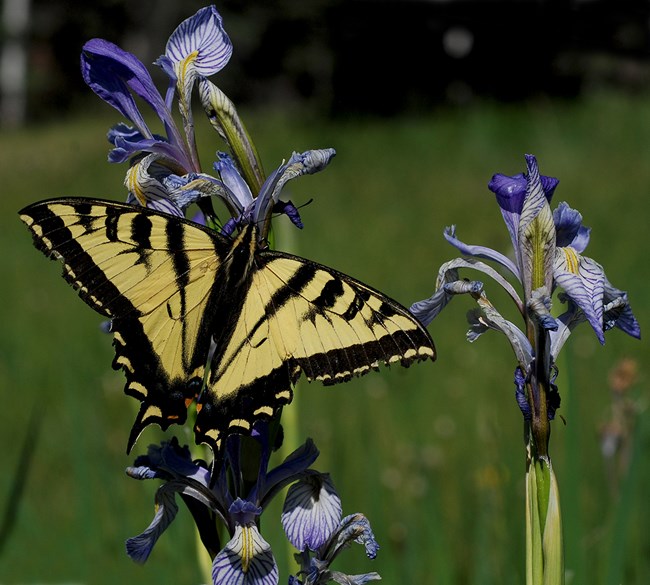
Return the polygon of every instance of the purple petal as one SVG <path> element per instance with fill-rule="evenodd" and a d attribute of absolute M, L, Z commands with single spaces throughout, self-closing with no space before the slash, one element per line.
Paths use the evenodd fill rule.
<path fill-rule="evenodd" d="M 234 196 L 231 205 L 241 213 L 245 209 L 253 202 L 253 197 L 249 187 L 241 176 L 232 159 L 227 153 L 217 152 L 219 160 L 214 163 L 214 168 L 219 173 L 224 184 Z"/>
<path fill-rule="evenodd" d="M 255 498 L 264 508 L 279 490 L 301 477 L 309 467 L 319 457 L 319 452 L 315 444 L 311 439 L 307 439 L 305 443 L 294 451 L 278 466 L 273 469 L 267 474 L 264 482 L 258 487 L 259 493 Z"/>
<path fill-rule="evenodd" d="M 114 107 L 137 127 L 144 136 L 150 138 L 152 135 L 133 98 L 131 90 L 151 106 L 163 123 L 169 136 L 174 135 L 175 125 L 170 112 L 167 108 L 149 73 L 139 59 L 116 45 L 102 39 L 92 39 L 84 45 L 81 58 L 81 66 L 83 78 L 90 88 L 105 101 Z"/>
<path fill-rule="evenodd" d="M 518 230 L 519 220 L 523 207 L 527 186 L 527 179 L 525 175 L 520 173 L 514 176 L 508 176 L 501 174 L 495 174 L 492 178 L 488 185 L 489 190 L 495 194 L 515 249 L 518 249 Z M 550 203 L 552 197 L 559 180 L 553 177 L 541 176 L 540 179 L 542 189 L 547 199 Z"/>
<path fill-rule="evenodd" d="M 227 63 L 232 53 L 232 44 L 223 27 L 222 19 L 214 6 L 209 6 L 201 9 L 191 17 L 182 22 L 171 35 L 166 46 L 166 56 L 174 63 L 183 62 L 195 52 L 198 54 L 193 58 L 193 64 L 198 74 L 207 77 L 221 70 Z"/>
<path fill-rule="evenodd" d="M 586 247 L 589 241 L 590 229 L 582 226 L 582 216 L 578 211 L 573 209 L 566 203 L 562 201 L 553 213 L 553 218 L 556 229 L 556 245 L 562 247 L 570 246 L 575 249 L 578 253 L 582 253 Z"/>
<path fill-rule="evenodd" d="M 214 559 L 212 566 L 212 577 L 214 585 L 277 585 L 279 578 L 279 572 L 269 544 L 264 540 L 256 526 L 254 524 L 250 526 L 237 526 L 233 537 Z"/>
<path fill-rule="evenodd" d="M 283 508 L 281 521 L 288 539 L 295 548 L 301 552 L 307 549 L 314 551 L 321 547 L 329 538 L 338 526 L 341 519 L 341 502 L 329 475 L 314 472 L 292 485 L 287 494 Z"/>
<path fill-rule="evenodd" d="M 526 397 L 525 389 L 526 377 L 519 366 L 515 370 L 514 380 L 515 386 L 515 394 L 516 400 L 525 420 L 531 420 L 532 416 L 530 405 Z"/>
<path fill-rule="evenodd" d="M 178 511 L 178 507 L 175 501 L 175 491 L 166 489 L 164 485 L 158 491 L 156 495 L 156 512 L 153 520 L 147 529 L 141 534 L 135 537 L 129 538 L 126 542 L 126 549 L 128 556 L 136 562 L 143 563 L 146 561 L 158 539 L 174 519 Z"/>

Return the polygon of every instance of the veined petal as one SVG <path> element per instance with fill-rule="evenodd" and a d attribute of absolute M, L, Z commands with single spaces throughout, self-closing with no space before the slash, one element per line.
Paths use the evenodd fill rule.
<path fill-rule="evenodd" d="M 511 272 L 516 278 L 520 280 L 520 275 L 517 266 L 508 258 L 502 254 L 490 248 L 476 245 L 467 245 L 456 238 L 456 234 L 455 225 L 450 227 L 446 227 L 444 231 L 444 236 L 446 240 L 460 251 L 463 255 L 490 260 L 496 262 Z"/>
<path fill-rule="evenodd" d="M 326 542 L 337 527 L 341 519 L 341 501 L 328 474 L 313 472 L 293 484 L 288 491 L 283 508 L 281 521 L 289 542 L 300 552 L 308 549 L 315 551 Z"/>
<path fill-rule="evenodd" d="M 171 171 L 163 165 L 157 163 L 159 157 L 155 155 L 148 155 L 130 167 L 126 174 L 124 183 L 129 193 L 128 203 L 136 202 L 143 206 L 151 208 L 180 217 L 184 217 L 183 207 L 175 201 L 164 181 L 165 175 L 169 175 Z"/>
<path fill-rule="evenodd" d="M 126 542 L 126 550 L 129 557 L 140 564 L 146 561 L 158 539 L 174 519 L 178 511 L 178 507 L 175 501 L 175 495 L 176 489 L 170 488 L 170 484 L 165 484 L 158 489 L 156 496 L 156 512 L 154 518 L 148 528 L 141 534 L 135 537 L 129 538 Z"/>
<path fill-rule="evenodd" d="M 600 342 L 604 344 L 603 325 L 603 302 L 605 283 L 605 276 L 602 267 L 592 259 L 578 254 L 570 247 L 556 249 L 553 270 L 553 276 L 556 284 L 563 288 L 565 292 L 582 311 L 594 330 Z"/>
<path fill-rule="evenodd" d="M 172 34 L 167 44 L 165 55 L 173 65 L 180 99 L 179 105 L 186 124 L 191 120 L 191 95 L 194 84 L 197 78 L 210 76 L 224 67 L 230 58 L 232 51 L 232 45 L 228 36 L 223 29 L 221 17 L 213 5 L 200 9 L 196 14 L 182 22 Z"/>
<path fill-rule="evenodd" d="M 214 585 L 276 585 L 279 580 L 279 572 L 269 544 L 263 538 L 255 524 L 244 526 L 236 525 L 233 537 L 224 548 L 214 559 L 212 566 L 212 577 Z"/>
<path fill-rule="evenodd" d="M 578 211 L 571 208 L 566 202 L 561 202 L 557 208 L 553 211 L 553 216 L 556 232 L 556 245 L 560 247 L 570 246 L 579 253 L 583 252 L 589 242 L 591 228 L 582 226 L 582 216 Z"/>
<path fill-rule="evenodd" d="M 213 5 L 201 9 L 192 16 L 181 23 L 171 35 L 166 46 L 165 53 L 172 63 L 179 63 L 190 59 L 193 67 L 199 75 L 207 77 L 221 70 L 227 63 L 232 53 L 232 44 L 223 27 L 222 18 Z"/>
<path fill-rule="evenodd" d="M 519 224 L 518 233 L 519 246 L 518 250 L 519 264 L 526 299 L 530 298 L 532 291 L 543 286 L 549 295 L 552 290 L 553 266 L 555 251 L 555 229 L 549 203 L 544 191 L 535 157 L 531 155 L 526 155 L 528 169 L 526 194 Z"/>

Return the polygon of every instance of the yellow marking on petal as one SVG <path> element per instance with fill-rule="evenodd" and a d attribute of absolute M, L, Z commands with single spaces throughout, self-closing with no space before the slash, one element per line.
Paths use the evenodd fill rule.
<path fill-rule="evenodd" d="M 567 270 L 572 273 L 577 275 L 579 271 L 579 258 L 577 252 L 572 248 L 568 247 L 564 247 L 562 250 L 565 256 L 567 266 Z"/>
<path fill-rule="evenodd" d="M 138 180 L 138 176 L 141 164 L 140 161 L 128 169 L 124 182 L 129 192 L 130 192 L 134 195 L 141 205 L 146 206 L 146 197 L 142 188 L 141 188 Z"/>
<path fill-rule="evenodd" d="M 255 550 L 253 532 L 252 527 L 246 526 L 242 526 L 242 547 L 241 551 L 242 571 L 246 574 L 254 555 Z"/>

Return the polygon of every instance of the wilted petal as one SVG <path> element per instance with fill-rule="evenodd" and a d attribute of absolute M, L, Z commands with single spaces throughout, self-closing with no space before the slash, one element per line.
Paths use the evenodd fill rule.
<path fill-rule="evenodd" d="M 371 581 L 377 580 L 381 580 L 381 577 L 378 573 L 374 572 L 356 575 L 350 575 L 335 571 L 331 571 L 330 574 L 331 579 L 342 585 L 363 585 Z"/>
<path fill-rule="evenodd" d="M 561 247 L 570 246 L 579 253 L 582 253 L 588 244 L 590 236 L 590 228 L 582 226 L 582 216 L 578 211 L 571 208 L 563 201 L 553 212 L 553 216 L 556 232 L 556 246 Z"/>
<path fill-rule="evenodd" d="M 288 492 L 283 508 L 281 520 L 288 539 L 299 552 L 308 549 L 314 551 L 327 541 L 338 525 L 341 519 L 341 501 L 334 487 L 329 475 L 313 472 L 291 486 Z"/>
<path fill-rule="evenodd" d="M 156 512 L 153 520 L 149 526 L 143 533 L 138 536 L 130 538 L 126 541 L 126 549 L 128 556 L 138 563 L 143 563 L 146 561 L 158 539 L 174 519 L 178 511 L 178 507 L 175 501 L 175 489 L 169 487 L 171 484 L 165 484 L 159 488 L 156 494 Z"/>
<path fill-rule="evenodd" d="M 600 342 L 604 344 L 603 325 L 603 299 L 605 283 L 605 276 L 602 267 L 592 259 L 578 254 L 571 248 L 556 248 L 553 274 L 555 283 L 563 288 L 565 292 L 582 311 L 594 330 Z"/>
<path fill-rule="evenodd" d="M 519 271 L 516 265 L 508 258 L 502 254 L 490 248 L 476 245 L 467 245 L 456 238 L 456 233 L 455 226 L 445 227 L 444 236 L 446 240 L 460 251 L 463 255 L 495 261 L 508 270 L 518 279 L 520 279 Z"/>
<path fill-rule="evenodd" d="M 550 313 L 551 303 L 550 297 L 545 293 L 544 289 L 535 289 L 532 293 L 527 306 L 529 315 L 546 331 L 555 331 L 558 329 L 558 325 L 555 319 Z"/>
<path fill-rule="evenodd" d="M 255 207 L 253 219 L 256 223 L 264 222 L 279 199 L 280 192 L 288 181 L 306 174 L 313 174 L 322 170 L 328 165 L 337 152 L 333 148 L 325 149 L 311 150 L 300 153 L 293 153 L 289 161 L 281 166 L 267 178 L 255 202 Z"/>
<path fill-rule="evenodd" d="M 237 525 L 233 537 L 224 548 L 214 559 L 212 566 L 212 577 L 214 585 L 274 585 L 278 583 L 279 577 L 278 569 L 269 544 L 264 540 L 255 524 L 245 526 Z"/>
<path fill-rule="evenodd" d="M 411 304 L 410 311 L 423 325 L 428 326 L 431 322 L 450 301 L 454 295 L 454 290 L 445 288 L 446 285 L 459 280 L 458 268 L 473 268 L 488 275 L 502 286 L 511 297 L 522 315 L 524 314 L 523 304 L 517 293 L 510 283 L 491 267 L 482 262 L 471 259 L 457 258 L 442 265 L 439 270 L 436 282 L 436 291 L 430 298 Z M 470 292 L 466 290 L 462 292 Z"/>
<path fill-rule="evenodd" d="M 482 293 L 476 300 L 484 315 L 480 317 L 482 324 L 494 330 L 499 331 L 505 335 L 509 342 L 521 367 L 526 371 L 533 359 L 533 349 L 525 334 L 516 326 L 510 321 L 503 317 L 486 297 L 485 293 Z M 468 334 L 468 339 L 471 339 L 472 329 Z"/>
<path fill-rule="evenodd" d="M 604 281 L 604 329 L 607 330 L 613 327 L 617 327 L 629 335 L 640 340 L 640 327 L 633 313 L 628 301 L 627 293 L 618 289 L 611 285 L 605 276 Z"/>
<path fill-rule="evenodd" d="M 516 400 L 525 420 L 531 420 L 532 416 L 530 405 L 527 400 L 525 391 L 526 377 L 520 366 L 515 369 L 514 381 L 515 385 L 515 394 Z"/>

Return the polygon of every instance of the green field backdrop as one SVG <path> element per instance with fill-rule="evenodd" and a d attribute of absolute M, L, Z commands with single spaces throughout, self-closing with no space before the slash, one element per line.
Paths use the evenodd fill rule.
<path fill-rule="evenodd" d="M 293 151 L 334 146 L 338 154 L 326 172 L 290 183 L 290 197 L 297 205 L 315 199 L 301 211 L 305 230 L 279 228 L 278 247 L 332 266 L 377 287 L 407 305 L 432 294 L 438 266 L 457 254 L 442 238 L 443 227 L 456 223 L 460 239 L 511 253 L 509 237 L 487 184 L 494 172 L 514 174 L 525 170 L 524 153 L 537 154 L 542 173 L 561 178 L 553 204 L 565 201 L 582 212 L 585 224 L 594 228 L 587 254 L 603 265 L 612 284 L 626 291 L 643 330 L 649 321 L 650 98 L 600 95 L 572 103 L 545 101 L 516 106 L 480 105 L 470 109 L 441 110 L 417 117 L 323 121 L 304 112 L 243 114 L 269 172 Z M 126 441 L 138 404 L 122 394 L 124 375 L 111 369 L 111 338 L 99 331 L 100 320 L 61 279 L 59 266 L 36 251 L 16 212 L 27 203 L 54 196 L 82 196 L 124 199 L 124 167 L 106 163 L 105 131 L 119 119 L 107 107 L 100 112 L 0 136 L 0 405 L 0 510 L 2 514 L 0 584 L 40 583 L 126 584 L 151 583 L 197 584 L 205 581 L 200 572 L 192 523 L 184 506 L 144 567 L 134 564 L 124 553 L 124 540 L 142 531 L 152 518 L 155 482 L 140 483 L 125 477 Z M 465 339 L 470 299 L 459 298 L 429 327 L 439 353 L 439 361 L 372 374 L 332 389 L 300 382 L 293 410 L 299 422 L 299 438 L 313 437 L 321 452 L 316 468 L 330 472 L 343 500 L 344 513 L 363 512 L 370 518 L 382 550 L 372 563 L 358 545 L 343 554 L 335 568 L 352 572 L 379 571 L 386 583 L 504 585 L 524 583 L 524 453 L 521 415 L 515 403 L 512 378 L 515 362 L 505 338 L 491 332 L 470 345 Z M 585 324 L 570 337 L 560 364 L 561 416 L 554 424 L 550 448 L 562 494 L 568 584 L 650 584 L 650 436 L 647 344 L 613 330 L 603 348 Z M 603 458 L 600 438 L 613 413 L 608 373 L 626 357 L 635 360 L 639 375 L 626 394 L 630 416 L 620 425 L 623 451 L 619 462 Z M 273 546 L 286 584 L 288 551 L 282 543 L 277 506 L 264 513 L 262 530 Z M 197 118 L 204 168 L 209 171 L 215 150 L 224 148 Z M 487 293 L 509 318 L 516 318 L 505 296 L 487 282 Z M 135 454 L 163 435 L 151 427 L 141 436 Z M 191 442 L 189 427 L 169 429 L 184 442 Z"/>

